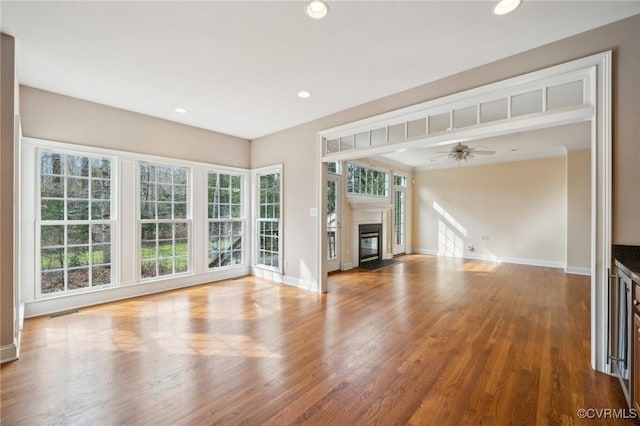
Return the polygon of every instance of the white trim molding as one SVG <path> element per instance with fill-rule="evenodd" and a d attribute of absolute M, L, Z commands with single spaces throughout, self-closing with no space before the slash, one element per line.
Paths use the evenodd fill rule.
<path fill-rule="evenodd" d="M 503 135 L 530 130 L 548 128 L 570 123 L 589 122 L 591 126 L 592 175 L 591 180 L 591 296 L 591 364 L 594 369 L 604 372 L 609 370 L 607 343 L 609 325 L 608 310 L 609 296 L 607 292 L 611 253 L 611 179 L 612 121 L 611 84 L 612 51 L 607 51 L 475 88 L 345 124 L 318 132 L 316 139 L 318 160 L 317 165 L 317 176 L 323 176 L 323 162 L 356 160 L 392 152 L 401 148 L 442 146 L 487 137 Z M 480 116 L 481 105 L 495 101 L 510 100 L 513 96 L 539 90 L 543 91 L 542 111 L 515 117 L 508 108 L 506 115 L 494 121 L 483 122 L 478 118 L 475 124 L 462 128 L 451 126 L 447 130 L 429 131 L 429 117 L 445 113 L 452 117 L 455 110 L 475 106 Z M 545 94 L 549 88 L 578 81 L 582 83 L 582 101 L 562 108 L 549 109 Z M 407 131 L 409 121 L 426 120 L 425 134 L 410 137 Z M 326 227 L 319 214 L 316 237 L 320 253 L 326 244 Z M 318 261 L 319 280 L 322 284 L 322 290 L 326 292 L 326 263 L 321 252 Z M 390 127 L 405 126 L 404 138 L 390 139 Z M 360 148 L 350 142 L 361 133 L 369 143 Z M 324 185 L 318 185 L 318 205 L 322 206 L 327 193 Z M 373 141 L 374 132 L 386 135 L 384 139 Z M 531 261 L 514 258 L 510 261 Z M 556 267 L 566 266 L 550 263 Z"/>
<path fill-rule="evenodd" d="M 466 252 L 459 255 L 451 255 L 440 253 L 436 250 L 430 249 L 414 248 L 412 252 L 419 254 L 435 256 L 440 257 L 457 258 L 469 260 L 476 260 L 488 262 L 518 264 L 523 265 L 545 267 L 565 269 L 565 263 L 563 262 L 541 259 L 533 259 L 510 257 L 498 257 L 494 256 L 473 254 Z"/>
<path fill-rule="evenodd" d="M 10 344 L 0 347 L 0 363 L 10 362 L 19 359 L 19 348 L 18 350 L 19 345 L 15 342 Z"/>
<path fill-rule="evenodd" d="M 574 267 L 566 266 L 565 269 L 565 273 L 570 274 L 576 275 L 591 276 L 592 272 L 590 268 L 580 267 Z"/>

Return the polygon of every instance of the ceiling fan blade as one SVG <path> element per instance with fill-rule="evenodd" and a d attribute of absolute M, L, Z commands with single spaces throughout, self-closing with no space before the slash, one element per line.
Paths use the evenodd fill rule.
<path fill-rule="evenodd" d="M 495 151 L 474 151 L 472 152 L 475 156 L 475 154 L 486 155 L 491 155 L 495 154 Z"/>

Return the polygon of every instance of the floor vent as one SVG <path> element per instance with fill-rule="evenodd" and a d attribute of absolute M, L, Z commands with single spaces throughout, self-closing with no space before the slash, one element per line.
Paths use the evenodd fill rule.
<path fill-rule="evenodd" d="M 65 311 L 52 314 L 48 315 L 48 318 L 51 319 L 63 316 L 79 313 L 79 310 L 71 310 L 69 311 Z"/>

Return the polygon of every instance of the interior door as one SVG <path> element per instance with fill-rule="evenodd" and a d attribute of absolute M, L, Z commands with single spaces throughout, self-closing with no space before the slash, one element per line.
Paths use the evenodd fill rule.
<path fill-rule="evenodd" d="M 327 226 L 327 236 L 326 240 L 327 246 L 327 264 L 328 272 L 339 270 L 340 268 L 341 225 L 340 220 L 340 176 L 336 175 L 329 175 L 327 181 L 327 210 L 326 214 Z"/>

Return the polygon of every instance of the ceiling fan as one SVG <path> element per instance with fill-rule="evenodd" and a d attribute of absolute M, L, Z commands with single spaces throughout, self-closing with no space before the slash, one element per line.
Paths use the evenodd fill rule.
<path fill-rule="evenodd" d="M 476 155 L 491 155 L 495 154 L 495 151 L 484 150 L 480 150 L 480 148 L 488 148 L 483 146 L 474 147 L 470 147 L 461 143 L 457 143 L 450 151 L 443 152 L 443 151 L 436 152 L 444 155 L 432 158 L 432 160 L 446 156 L 453 160 L 460 162 L 462 160 L 466 161 L 472 158 Z"/>

